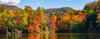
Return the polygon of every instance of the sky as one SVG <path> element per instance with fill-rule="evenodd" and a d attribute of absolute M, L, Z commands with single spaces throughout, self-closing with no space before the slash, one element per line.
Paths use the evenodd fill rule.
<path fill-rule="evenodd" d="M 24 9 L 26 5 L 33 7 L 31 8 L 35 10 L 39 7 L 43 7 L 44 9 L 55 8 L 68 7 L 70 7 L 77 10 L 82 10 L 85 5 L 86 4 L 90 2 L 96 1 L 94 0 L 0 0 L 0 4 L 4 4 L 13 5 L 18 7 Z"/>

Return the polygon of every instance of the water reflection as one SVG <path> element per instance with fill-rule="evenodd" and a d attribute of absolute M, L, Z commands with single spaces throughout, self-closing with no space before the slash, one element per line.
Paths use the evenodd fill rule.
<path fill-rule="evenodd" d="M 27 39 L 56 39 L 56 34 L 27 34 Z"/>
<path fill-rule="evenodd" d="M 54 34 L 56 33 L 52 34 L 40 34 L 36 33 L 38 34 L 25 34 L 21 35 L 15 34 L 10 35 L 6 34 L 0 34 L 0 39 L 100 39 L 100 34 L 98 33 L 64 33 Z"/>

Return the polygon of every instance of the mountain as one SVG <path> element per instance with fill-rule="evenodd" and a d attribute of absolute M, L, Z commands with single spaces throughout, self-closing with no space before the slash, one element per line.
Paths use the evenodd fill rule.
<path fill-rule="evenodd" d="M 12 5 L 0 4 L 0 8 L 3 6 L 5 6 L 7 10 L 18 10 L 16 9 L 22 10 L 22 9 Z"/>
<path fill-rule="evenodd" d="M 64 7 L 60 8 L 56 8 L 44 9 L 44 12 L 47 13 L 53 12 L 53 13 L 57 12 L 61 14 L 65 13 L 66 12 L 74 10 L 73 9 L 69 7 Z M 7 10 L 18 10 L 16 9 L 23 10 L 20 8 L 12 5 L 0 4 L 0 8 L 3 6 L 5 6 Z"/>
<path fill-rule="evenodd" d="M 47 13 L 53 12 L 53 13 L 57 12 L 60 13 L 64 13 L 70 11 L 74 10 L 73 9 L 69 7 L 64 7 L 60 8 L 55 8 L 45 9 L 44 12 Z"/>

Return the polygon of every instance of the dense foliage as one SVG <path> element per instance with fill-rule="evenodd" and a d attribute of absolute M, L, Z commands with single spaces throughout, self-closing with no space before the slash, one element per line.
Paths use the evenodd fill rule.
<path fill-rule="evenodd" d="M 23 32 L 23 33 L 30 32 L 40 32 L 45 31 L 55 30 L 56 26 L 55 21 L 56 23 L 55 19 L 56 21 L 56 18 L 51 18 L 53 17 L 49 18 L 52 19 L 52 21 L 51 19 L 52 23 L 47 23 L 46 16 L 44 13 L 43 9 L 42 9 L 39 7 L 35 13 L 33 9 L 32 11 L 32 8 L 29 6 L 25 6 L 25 10 L 24 8 L 22 11 L 18 10 L 14 11 L 15 10 L 10 10 L 6 11 L 6 9 L 3 5 L 1 9 L 0 7 L 1 10 L 0 15 L 0 29 L 5 28 L 5 31 L 16 32 L 14 31 L 19 30 Z M 46 25 L 49 24 L 49 26 Z M 3 31 L 2 29 L 1 32 Z M 49 19 L 48 21 L 50 21 Z M 49 29 L 49 27 L 50 27 L 50 28 Z M 51 28 L 52 28 L 52 29 L 51 30 Z M 52 32 L 53 32 L 54 31 L 52 31 Z"/>
<path fill-rule="evenodd" d="M 11 32 L 15 32 L 17 30 L 24 32 L 22 33 L 35 32 L 39 32 L 37 33 L 41 32 L 39 33 L 46 31 L 46 32 L 50 32 L 52 33 L 56 31 L 57 32 L 99 32 L 100 30 L 100 0 L 98 1 L 97 1 L 90 3 L 86 4 L 83 10 L 82 11 L 80 10 L 74 10 L 67 12 L 66 12 L 63 14 L 61 14 L 57 12 L 53 13 L 53 12 L 48 13 L 44 13 L 45 10 L 42 8 L 41 10 L 40 6 L 37 10 L 33 10 L 30 6 L 25 6 L 25 9 L 21 10 L 17 9 L 19 10 L 6 10 L 6 9 L 3 5 L 0 9 L 0 32 L 4 32 L 3 33 L 7 31 Z"/>

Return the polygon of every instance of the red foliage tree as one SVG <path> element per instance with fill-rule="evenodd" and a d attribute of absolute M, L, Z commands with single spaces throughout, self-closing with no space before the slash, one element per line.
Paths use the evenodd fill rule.
<path fill-rule="evenodd" d="M 29 27 L 27 27 L 27 29 L 29 32 L 33 32 L 34 30 L 35 29 L 31 26 L 33 25 L 29 25 Z"/>

